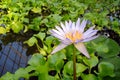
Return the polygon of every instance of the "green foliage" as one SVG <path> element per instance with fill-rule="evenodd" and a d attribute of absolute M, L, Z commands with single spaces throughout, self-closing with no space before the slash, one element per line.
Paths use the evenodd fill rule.
<path fill-rule="evenodd" d="M 90 59 L 84 58 L 83 61 L 86 65 L 90 67 L 90 70 L 93 66 L 94 68 L 98 63 L 98 58 L 96 56 L 92 55 L 92 57 Z"/>
<path fill-rule="evenodd" d="M 48 57 L 48 66 L 51 68 L 53 68 L 57 70 L 59 69 L 59 70 L 63 67 L 63 63 L 64 65 L 63 59 L 67 58 L 66 57 L 64 53 L 59 53 Z"/>
<path fill-rule="evenodd" d="M 98 78 L 93 74 L 84 75 L 86 74 L 82 75 L 82 79 L 85 80 L 98 80 Z"/>
<path fill-rule="evenodd" d="M 44 58 L 41 54 L 35 54 L 37 55 L 33 55 L 31 59 L 29 60 L 28 64 L 34 66 L 46 64 L 44 63 L 46 62 Z M 38 63 L 39 63 L 39 64 L 38 65 Z"/>
<path fill-rule="evenodd" d="M 120 46 L 113 40 L 108 38 L 106 38 L 102 36 L 98 38 L 92 42 L 90 43 L 92 43 L 95 50 L 96 51 L 97 51 L 99 56 L 106 58 L 106 57 L 110 57 L 117 56 L 118 55 L 120 50 Z"/>
<path fill-rule="evenodd" d="M 37 44 L 37 39 L 35 37 L 31 37 L 29 40 L 24 42 L 25 44 L 26 42 L 29 46 L 33 46 L 36 42 Z"/>
<path fill-rule="evenodd" d="M 100 63 L 99 63 L 98 67 L 98 71 L 99 73 L 98 74 L 100 77 L 109 76 L 113 77 L 114 75 L 114 65 L 110 63 L 106 62 L 102 62 Z"/>
<path fill-rule="evenodd" d="M 21 68 L 18 68 L 20 69 L 16 71 L 14 77 L 15 75 L 16 80 L 18 80 L 20 78 L 24 78 L 29 79 L 29 75 L 27 71 L 25 69 Z"/>
<path fill-rule="evenodd" d="M 2 34 L 6 33 L 6 32 L 5 28 L 1 27 L 0 28 L 0 34 Z"/>
<path fill-rule="evenodd" d="M 111 19 L 109 15 L 115 14 L 113 13 L 119 9 L 118 6 L 120 1 L 119 0 L 113 1 L 114 0 L 108 1 L 100 1 L 94 0 L 88 1 L 90 0 L 82 1 L 84 0 L 78 1 L 79 0 L 75 1 L 71 0 L 67 1 L 65 0 L 61 1 L 57 0 L 48 1 L 42 0 L 32 0 L 34 1 L 26 0 L 27 1 L 19 0 L 8 0 L 10 1 L 1 0 L 1 4 L 2 4 L 0 7 L 1 11 L 0 16 L 1 14 L 1 19 L 0 24 L 5 24 L 7 28 L 8 26 L 10 31 L 11 28 L 15 33 L 19 33 L 20 31 L 25 29 L 24 27 L 26 26 L 28 30 L 31 29 L 37 31 L 41 31 L 43 27 L 45 29 L 52 27 L 59 23 L 57 22 L 64 21 L 70 19 L 75 19 L 79 17 L 80 16 L 84 16 L 84 18 L 89 19 L 93 24 L 97 24 L 99 28 L 101 28 L 105 26 L 107 27 L 111 27 L 108 25 L 111 24 L 112 28 L 119 33 L 119 31 L 117 30 L 119 27 L 119 21 L 116 16 L 111 16 L 116 20 L 111 23 Z M 44 26 L 44 27 L 41 26 L 45 25 Z M 3 33 L 5 33 L 4 31 Z"/>
<path fill-rule="evenodd" d="M 119 10 L 119 5 L 120 1 L 118 0 L 1 0 L 0 3 L 0 34 L 5 34 L 12 31 L 15 33 L 19 34 L 23 34 L 30 30 L 37 32 L 38 33 L 33 34 L 28 40 L 24 42 L 30 46 L 37 46 L 39 53 L 34 53 L 28 63 L 29 64 L 27 67 L 18 69 L 14 74 L 8 72 L 0 78 L 0 80 L 19 80 L 20 78 L 24 78 L 27 80 L 31 77 L 33 76 L 37 76 L 39 80 L 73 80 L 73 62 L 71 61 L 73 58 L 73 46 L 69 46 L 53 55 L 50 54 L 53 48 L 54 47 L 59 44 L 58 40 L 53 37 L 49 35 L 49 30 L 57 25 L 59 26 L 59 23 L 70 19 L 73 21 L 77 19 L 79 17 L 83 17 L 91 22 L 87 27 L 90 27 L 91 23 L 95 25 L 97 29 L 102 30 L 103 27 L 111 28 L 117 33 L 120 35 L 120 23 L 119 16 L 115 16 Z M 103 36 L 100 36 L 100 37 L 90 42 L 86 42 L 86 46 L 91 57 L 90 59 L 86 59 L 88 58 L 82 56 L 77 50 L 76 52 L 77 60 L 76 64 L 77 74 L 77 78 L 81 78 L 84 80 L 118 80 L 120 77 L 120 57 L 118 56 L 120 53 L 120 47 L 114 40 L 107 38 Z M 49 72 L 53 70 L 57 72 L 53 75 L 49 74 Z"/>
<path fill-rule="evenodd" d="M 70 61 L 66 63 L 64 67 L 63 73 L 65 77 L 68 76 L 70 76 L 72 79 L 73 71 L 73 63 L 74 62 Z M 88 68 L 86 66 L 80 63 L 76 63 L 76 75 L 79 76 L 80 76 L 82 72 L 86 70 Z"/>
<path fill-rule="evenodd" d="M 115 69 L 114 68 L 115 72 L 115 77 L 111 78 L 112 77 L 107 77 L 108 79 L 113 80 L 118 80 L 120 78 L 119 74 L 120 76 L 120 66 L 119 68 L 120 64 L 119 61 L 120 63 L 120 57 L 117 56 L 116 58 L 116 56 L 111 58 L 106 58 L 101 61 L 108 62 L 109 62 L 113 64 Z"/>
<path fill-rule="evenodd" d="M 39 32 L 40 33 L 33 35 L 36 37 L 43 41 L 43 40 L 45 37 L 45 33 Z"/>
<path fill-rule="evenodd" d="M 14 75 L 8 72 L 0 78 L 0 80 L 14 80 L 15 76 L 14 78 Z"/>

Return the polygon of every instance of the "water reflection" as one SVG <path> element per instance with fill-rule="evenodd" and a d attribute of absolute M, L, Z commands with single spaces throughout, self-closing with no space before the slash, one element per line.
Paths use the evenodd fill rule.
<path fill-rule="evenodd" d="M 7 72 L 9 72 L 14 73 L 17 69 L 21 67 L 25 67 L 26 66 L 28 61 L 30 57 L 31 56 L 26 56 L 26 53 L 27 49 L 22 47 L 22 43 L 20 42 L 13 42 L 6 45 L 3 45 L 1 46 L 2 48 L 0 52 L 0 76 L 1 76 Z"/>
<path fill-rule="evenodd" d="M 7 35 L 0 35 L 0 76 L 4 75 L 7 71 L 8 72 L 14 73 L 18 68 L 22 67 L 26 67 L 27 65 L 27 63 L 30 58 L 32 53 L 35 52 L 36 48 L 37 47 L 32 48 L 34 47 L 29 47 L 25 44 L 23 44 L 24 41 L 29 39 L 32 35 L 34 33 L 29 34 L 29 32 L 23 35 L 19 34 L 20 35 L 12 33 L 8 33 Z"/>

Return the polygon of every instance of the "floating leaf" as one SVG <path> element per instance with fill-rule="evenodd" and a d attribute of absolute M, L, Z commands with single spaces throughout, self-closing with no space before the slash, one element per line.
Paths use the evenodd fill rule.
<path fill-rule="evenodd" d="M 93 46 L 91 47 L 95 47 L 94 48 L 98 53 L 98 55 L 104 58 L 112 57 L 118 55 L 120 50 L 120 48 L 118 44 L 113 40 L 108 38 L 106 38 L 102 36 L 98 38 L 93 41 L 92 44 Z"/>
<path fill-rule="evenodd" d="M 42 40 L 42 42 L 45 37 L 45 33 L 39 32 L 40 33 L 33 35 L 35 36 Z"/>
<path fill-rule="evenodd" d="M 41 65 L 43 66 L 38 66 L 36 70 L 39 74 L 38 76 L 38 80 L 49 80 L 48 69 L 49 68 L 45 65 Z"/>
<path fill-rule="evenodd" d="M 72 76 L 73 74 L 73 61 L 70 61 L 66 63 L 64 67 L 63 73 L 66 75 L 68 75 Z M 80 63 L 76 63 L 76 72 L 78 77 L 82 72 L 86 70 L 88 68 L 86 66 Z"/>
<path fill-rule="evenodd" d="M 31 10 L 35 13 L 41 13 L 41 8 L 37 7 L 35 7 Z"/>
<path fill-rule="evenodd" d="M 56 64 L 55 65 L 57 71 L 59 71 L 63 68 L 64 62 L 63 60 L 58 60 Z"/>
<path fill-rule="evenodd" d="M 24 42 L 25 44 L 26 42 L 29 46 L 33 46 L 36 42 L 37 44 L 37 39 L 35 37 L 31 37 L 30 39 Z"/>
<path fill-rule="evenodd" d="M 24 68 L 21 68 L 19 69 L 15 72 L 15 76 L 17 80 L 21 79 L 19 78 L 24 78 L 28 79 L 29 78 L 29 74 L 28 73 Z"/>
<path fill-rule="evenodd" d="M 114 77 L 115 76 L 114 71 L 114 65 L 112 63 L 106 62 L 100 62 L 98 66 L 98 70 L 99 74 L 97 74 L 101 77 L 109 76 Z"/>
<path fill-rule="evenodd" d="M 88 74 L 86 75 L 85 73 L 83 76 L 82 74 L 82 79 L 85 80 L 98 80 L 98 78 L 93 74 Z"/>
<path fill-rule="evenodd" d="M 90 59 L 89 59 L 85 57 L 83 60 L 83 62 L 91 68 L 96 66 L 98 63 L 98 58 L 94 55 L 92 55 Z"/>
<path fill-rule="evenodd" d="M 23 30 L 23 24 L 19 22 L 12 22 L 11 27 L 14 33 L 17 33 L 21 31 L 19 30 Z"/>
<path fill-rule="evenodd" d="M 120 57 L 116 56 L 111 58 L 106 58 L 101 61 L 108 62 L 109 62 L 113 64 L 115 69 L 115 77 L 114 77 L 110 80 L 118 80 L 120 78 L 119 74 L 120 76 L 120 66 L 119 68 L 120 64 Z"/>
<path fill-rule="evenodd" d="M 72 76 L 73 74 L 73 63 L 74 62 L 70 61 L 66 63 L 64 67 L 63 74 L 66 75 L 64 74 Z"/>
<path fill-rule="evenodd" d="M 80 63 L 76 63 L 76 70 L 77 76 L 80 76 L 82 72 L 86 70 L 88 68 L 86 66 Z"/>
<path fill-rule="evenodd" d="M 52 36 L 48 36 L 45 41 L 45 44 L 49 46 L 51 46 L 52 41 L 53 43 L 54 37 Z"/>
<path fill-rule="evenodd" d="M 0 34 L 5 34 L 6 33 L 6 29 L 2 27 L 0 27 Z"/>
<path fill-rule="evenodd" d="M 14 80 L 15 78 L 15 76 L 9 72 L 8 72 L 0 78 L 0 80 Z"/>
<path fill-rule="evenodd" d="M 47 61 L 50 68 L 56 68 L 57 67 L 58 68 L 56 64 L 56 63 L 60 63 L 58 62 L 66 58 L 65 54 L 63 53 L 57 53 L 53 55 L 48 57 L 48 61 Z"/>
<path fill-rule="evenodd" d="M 34 54 L 31 58 L 28 63 L 29 64 L 32 66 L 43 65 L 44 65 L 46 61 L 45 61 L 44 57 L 40 54 Z"/>

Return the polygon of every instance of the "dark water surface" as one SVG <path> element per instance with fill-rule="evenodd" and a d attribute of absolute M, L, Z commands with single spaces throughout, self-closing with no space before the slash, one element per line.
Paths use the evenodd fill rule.
<path fill-rule="evenodd" d="M 4 75 L 7 71 L 8 72 L 14 73 L 18 68 L 22 67 L 26 67 L 27 65 L 27 63 L 31 56 L 31 54 L 35 52 L 36 48 L 37 47 L 32 46 L 34 47 L 29 47 L 25 44 L 22 43 L 26 40 L 27 40 L 32 36 L 33 32 L 32 33 L 30 32 L 24 34 L 23 35 L 21 34 L 8 33 L 7 35 L 0 35 L 0 76 Z"/>
<path fill-rule="evenodd" d="M 6 45 L 1 44 L 3 45 L 1 45 L 0 58 L 0 76 L 1 76 L 7 72 L 9 72 L 14 73 L 17 69 L 21 67 L 25 67 L 27 64 L 27 62 L 30 57 L 26 55 L 26 53 L 27 49 L 22 47 L 22 43 L 20 42 L 13 42 Z"/>

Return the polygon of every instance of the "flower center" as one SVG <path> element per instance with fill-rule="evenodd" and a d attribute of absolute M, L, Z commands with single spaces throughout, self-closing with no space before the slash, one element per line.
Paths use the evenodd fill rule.
<path fill-rule="evenodd" d="M 82 39 L 83 34 L 78 31 L 74 31 L 76 32 L 70 32 L 66 34 L 65 33 L 66 38 L 70 39 L 72 42 L 76 42 L 76 40 L 78 40 Z"/>

